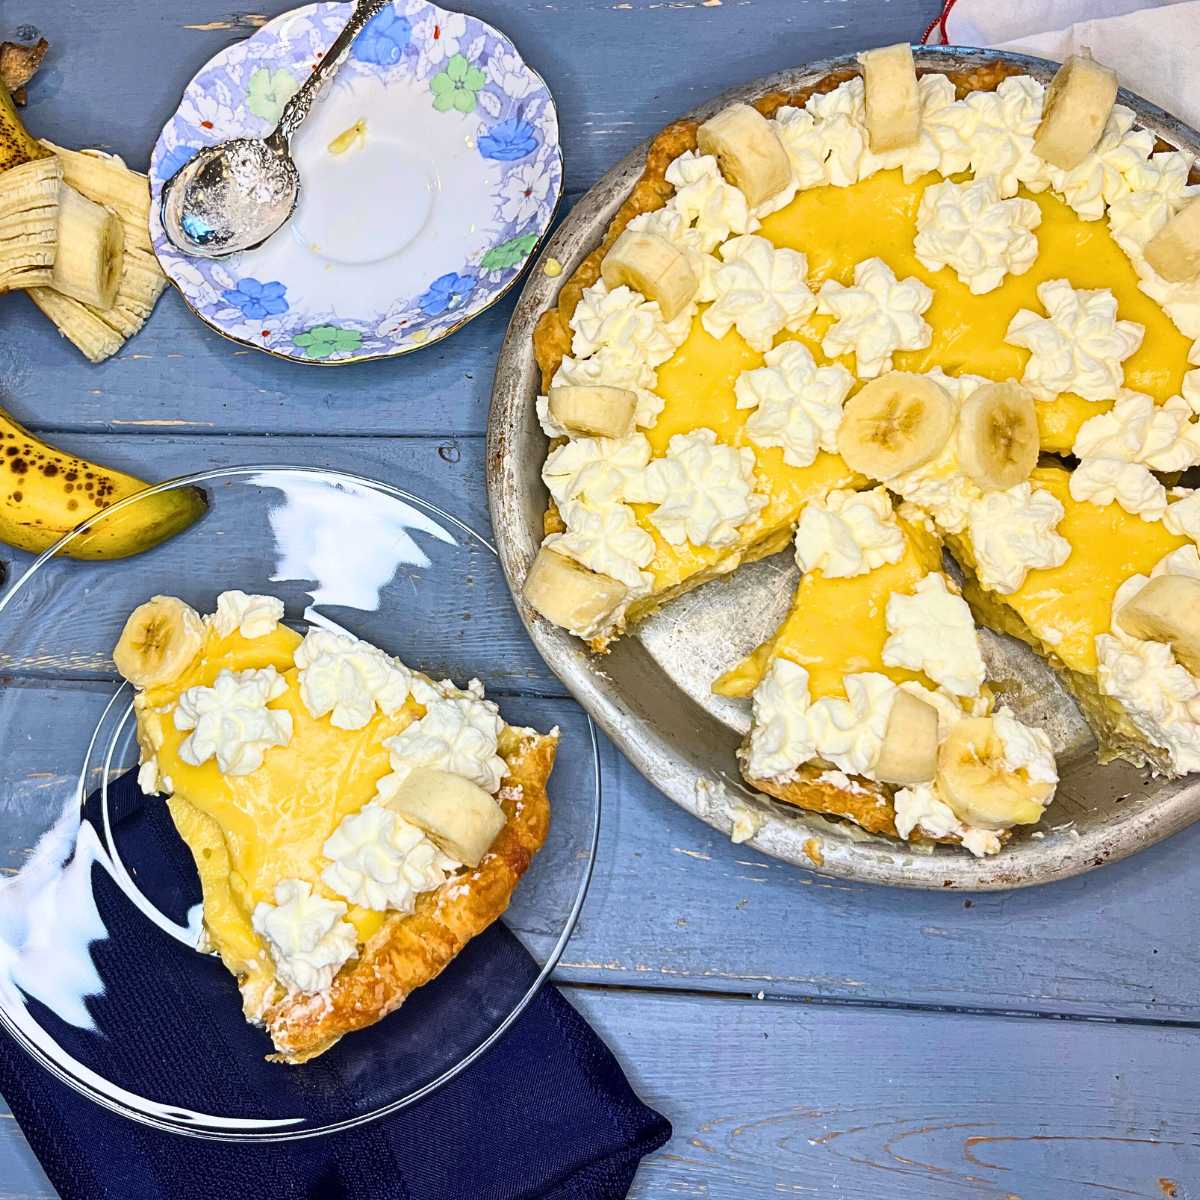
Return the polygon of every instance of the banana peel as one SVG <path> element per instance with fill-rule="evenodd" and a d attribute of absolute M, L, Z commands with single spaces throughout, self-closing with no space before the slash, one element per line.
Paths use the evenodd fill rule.
<path fill-rule="evenodd" d="M 0 81 L 8 90 L 17 104 L 24 104 L 24 88 L 37 72 L 48 49 L 48 43 L 45 38 L 41 38 L 34 44 L 7 41 L 0 43 Z"/>
<path fill-rule="evenodd" d="M 122 500 L 152 486 L 145 481 L 53 447 L 28 431 L 0 408 L 0 542 L 35 554 L 44 551 L 81 524 Z M 203 490 L 188 487 L 163 491 L 100 519 L 83 534 L 72 540 L 62 553 L 75 559 L 104 560 L 128 557 L 150 549 L 192 526 L 207 511 L 207 498 Z"/>
<path fill-rule="evenodd" d="M 51 152 L 30 135 L 25 128 L 8 88 L 0 81 L 0 171 L 31 161 L 49 156 Z"/>

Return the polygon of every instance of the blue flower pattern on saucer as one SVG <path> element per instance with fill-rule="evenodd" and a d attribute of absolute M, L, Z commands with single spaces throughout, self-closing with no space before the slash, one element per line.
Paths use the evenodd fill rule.
<path fill-rule="evenodd" d="M 285 298 L 286 286 L 277 280 L 264 283 L 251 277 L 240 279 L 236 288 L 224 290 L 223 298 L 250 319 L 257 320 L 287 312 L 289 305 Z"/>
<path fill-rule="evenodd" d="M 161 165 L 165 178 L 169 178 L 177 172 L 198 153 L 200 147 L 193 145 L 179 145 L 163 157 Z"/>
<path fill-rule="evenodd" d="M 333 86 L 355 87 L 357 80 L 416 91 L 428 106 L 428 135 L 433 142 L 440 122 L 460 122 L 479 167 L 478 203 L 491 212 L 474 244 L 459 247 L 460 258 L 423 277 L 397 268 L 395 290 L 385 305 L 363 301 L 354 286 L 342 286 L 318 300 L 275 259 L 269 273 L 254 270 L 253 253 L 209 261 L 181 254 L 166 240 L 153 203 L 150 232 L 161 264 L 196 314 L 228 338 L 298 361 L 334 363 L 407 353 L 442 338 L 494 303 L 517 279 L 549 227 L 562 190 L 562 165 L 555 104 L 543 80 L 525 64 L 506 36 L 474 16 L 450 12 L 426 0 L 393 0 L 363 29 Z M 238 136 L 265 136 L 272 124 L 249 103 L 252 76 L 267 73 L 277 89 L 290 73 L 298 84 L 345 24 L 352 7 L 348 3 L 314 3 L 274 19 L 246 40 L 220 51 L 191 81 L 177 110 L 160 135 L 151 159 L 151 188 L 156 201 L 164 184 L 200 147 Z M 343 269 L 334 263 L 330 279 Z"/>
<path fill-rule="evenodd" d="M 530 123 L 518 117 L 514 117 L 494 125 L 489 132 L 478 140 L 478 149 L 484 157 L 500 161 L 514 161 L 526 157 L 537 149 L 538 141 L 534 128 Z"/>
<path fill-rule="evenodd" d="M 354 58 L 361 62 L 387 67 L 397 63 L 410 43 L 412 30 L 409 20 L 397 12 L 393 6 L 384 9 L 373 18 L 354 42 L 351 53 Z"/>
<path fill-rule="evenodd" d="M 475 286 L 475 277 L 471 275 L 461 275 L 452 272 L 443 275 L 433 281 L 429 288 L 418 300 L 418 306 L 426 315 L 435 316 L 460 308 Z"/>

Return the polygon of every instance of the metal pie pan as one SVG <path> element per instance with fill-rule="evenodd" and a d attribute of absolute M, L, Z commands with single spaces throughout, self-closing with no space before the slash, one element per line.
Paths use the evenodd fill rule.
<path fill-rule="evenodd" d="M 528 632 L 550 668 L 645 777 L 674 802 L 725 834 L 731 833 L 735 818 L 750 809 L 759 825 L 748 844 L 777 858 L 834 876 L 872 883 L 928 889 L 995 890 L 1040 884 L 1080 874 L 1138 851 L 1182 829 L 1200 816 L 1200 779 L 1164 780 L 1121 762 L 1098 765 L 1094 740 L 1073 703 L 1047 667 L 1026 648 L 1005 637 L 981 631 L 990 677 L 1005 703 L 1052 734 L 1062 777 L 1056 798 L 1037 829 L 1024 829 L 995 857 L 978 860 L 957 846 L 922 851 L 769 799 L 743 785 L 734 753 L 749 725 L 749 704 L 711 695 L 710 681 L 765 638 L 787 610 L 798 574 L 788 552 L 751 565 L 669 603 L 602 656 L 595 656 L 578 640 L 534 614 L 521 600 L 520 585 L 540 543 L 547 496 L 539 474 L 548 447 L 533 410 L 539 382 L 531 336 L 538 316 L 553 304 L 561 285 L 596 244 L 644 167 L 645 142 L 611 169 L 579 202 L 543 249 L 522 291 L 498 361 L 488 432 L 487 481 L 495 538 L 508 582 Z M 835 70 L 856 66 L 848 54 L 768 76 L 721 95 L 686 115 L 701 120 L 733 101 L 805 87 Z M 997 61 L 1010 62 L 1047 83 L 1059 64 L 1023 55 L 960 47 L 928 47 L 915 50 L 918 65 L 937 70 L 963 69 Z M 1200 134 L 1139 96 L 1122 91 L 1118 100 L 1136 111 L 1140 124 L 1171 145 L 1200 156 Z M 553 259 L 563 268 L 551 275 L 543 268 Z"/>

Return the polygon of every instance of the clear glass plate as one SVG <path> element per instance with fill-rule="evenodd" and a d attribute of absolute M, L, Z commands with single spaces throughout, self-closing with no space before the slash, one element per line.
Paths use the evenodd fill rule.
<path fill-rule="evenodd" d="M 600 767 L 591 720 L 570 701 L 504 693 L 515 684 L 514 649 L 525 642 L 493 549 L 485 538 L 437 506 L 390 485 L 340 473 L 299 467 L 249 466 L 206 472 L 157 486 L 106 511 L 140 504 L 168 489 L 199 486 L 208 494 L 209 510 L 195 526 L 145 554 L 113 561 L 79 561 L 64 556 L 88 526 L 42 555 L 0 598 L 0 953 L 0 1023 L 45 1068 L 98 1103 L 157 1128 L 227 1141 L 304 1138 L 346 1128 L 393 1112 L 449 1080 L 488 1048 L 520 1014 L 552 970 L 576 922 L 590 879 L 600 817 Z M 332 625 L 377 644 L 436 679 L 481 679 L 508 723 L 562 729 L 558 760 L 549 785 L 552 817 L 548 840 L 519 885 L 503 923 L 532 959 L 496 928 L 475 939 L 441 976 L 412 994 L 398 1011 L 301 1067 L 265 1062 L 270 1040 L 243 1020 L 236 984 L 217 958 L 198 952 L 200 887 L 190 857 L 154 798 L 119 799 L 108 785 L 137 764 L 130 688 L 117 677 L 109 654 L 132 607 L 158 593 L 178 595 L 202 612 L 213 611 L 218 593 L 232 588 L 281 596 L 291 626 Z"/>

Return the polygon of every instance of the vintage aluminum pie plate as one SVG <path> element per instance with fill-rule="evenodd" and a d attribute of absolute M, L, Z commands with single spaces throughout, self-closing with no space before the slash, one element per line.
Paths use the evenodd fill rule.
<path fill-rule="evenodd" d="M 1075 706 L 1044 664 L 1020 643 L 982 630 L 990 677 L 1017 713 L 1044 725 L 1054 741 L 1063 782 L 1037 831 L 1020 831 L 998 856 L 978 860 L 957 846 L 924 852 L 771 800 L 744 786 L 734 753 L 749 724 L 749 703 L 712 696 L 709 682 L 763 640 L 787 611 L 798 574 L 789 551 L 745 568 L 669 604 L 598 658 L 582 642 L 534 615 L 520 600 L 520 586 L 541 539 L 547 496 L 539 475 L 547 444 L 533 410 L 539 378 L 531 341 L 534 324 L 583 257 L 594 247 L 644 167 L 645 143 L 616 165 L 587 193 L 547 243 L 521 294 L 498 362 L 489 427 L 488 487 L 495 537 L 507 579 L 531 636 L 547 663 L 645 777 L 674 801 L 726 835 L 749 810 L 759 825 L 749 844 L 785 861 L 860 881 L 921 888 L 1002 889 L 1048 882 L 1102 866 L 1168 837 L 1200 817 L 1200 779 L 1158 780 L 1121 761 L 1101 767 L 1094 758 L 1094 740 Z M 847 54 L 769 76 L 726 93 L 686 115 L 701 121 L 732 101 L 801 88 L 836 70 L 855 67 L 855 57 Z M 916 50 L 918 65 L 935 70 L 967 69 L 1003 59 L 1048 83 L 1058 64 L 1027 56 L 963 47 L 929 47 Z M 1200 134 L 1136 95 L 1122 91 L 1118 100 L 1136 111 L 1139 123 L 1172 146 L 1200 155 Z M 552 258 L 563 268 L 552 276 L 541 268 Z"/>

